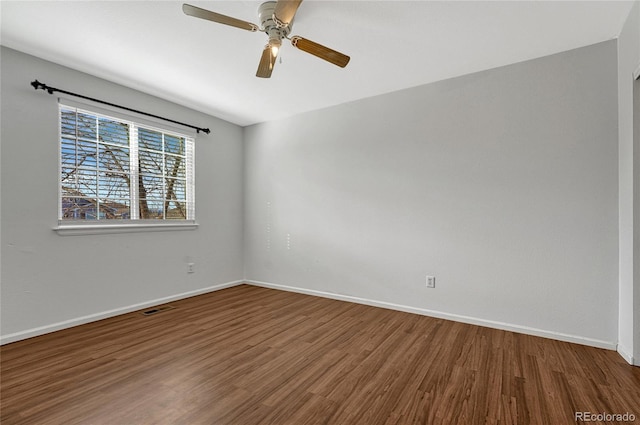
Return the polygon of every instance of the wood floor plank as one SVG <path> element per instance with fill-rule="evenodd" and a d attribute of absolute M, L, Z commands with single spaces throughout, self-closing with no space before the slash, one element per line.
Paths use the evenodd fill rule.
<path fill-rule="evenodd" d="M 171 303 L 174 308 L 149 317 L 135 312 L 0 347 L 0 422 L 4 425 L 87 425 L 204 424 L 229 425 L 280 424 L 394 425 L 409 424 L 575 424 L 575 412 L 608 413 L 633 413 L 640 424 L 640 368 L 629 366 L 616 352 L 367 306 L 243 285 Z"/>

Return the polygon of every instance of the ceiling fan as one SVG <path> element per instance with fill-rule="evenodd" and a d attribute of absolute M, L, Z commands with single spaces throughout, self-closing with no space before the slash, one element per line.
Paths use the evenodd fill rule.
<path fill-rule="evenodd" d="M 263 51 L 256 74 L 257 77 L 270 78 L 274 67 L 278 53 L 284 39 L 290 40 L 292 45 L 297 48 L 329 62 L 343 68 L 348 64 L 350 57 L 327 47 L 299 36 L 288 37 L 293 24 L 294 16 L 303 0 L 279 0 L 277 1 L 268 1 L 260 5 L 258 9 L 258 15 L 261 26 L 194 6 L 187 4 L 183 4 L 183 12 L 187 15 L 231 26 L 253 32 L 259 31 L 267 34 L 269 40 Z"/>

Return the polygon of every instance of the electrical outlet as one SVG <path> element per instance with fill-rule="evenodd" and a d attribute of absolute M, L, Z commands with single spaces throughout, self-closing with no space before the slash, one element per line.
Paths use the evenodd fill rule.
<path fill-rule="evenodd" d="M 435 288 L 435 277 L 433 276 L 426 276 L 426 286 L 429 288 Z"/>
<path fill-rule="evenodd" d="M 195 272 L 195 263 L 188 263 L 187 266 L 187 273 L 191 273 L 190 274 Z"/>

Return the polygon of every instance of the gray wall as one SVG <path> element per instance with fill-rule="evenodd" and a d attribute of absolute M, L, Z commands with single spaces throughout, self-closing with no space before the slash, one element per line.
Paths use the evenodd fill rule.
<path fill-rule="evenodd" d="M 160 300 L 202 292 L 243 278 L 242 223 L 243 197 L 243 160 L 242 129 L 235 125 L 121 86 L 2 47 L 1 53 L 1 113 L 2 119 L 1 142 L 1 234 L 2 238 L 1 265 L 2 269 L 1 332 L 4 342 L 115 314 Z M 33 89 L 29 84 L 35 78 L 53 86 L 212 129 L 211 135 L 200 134 L 196 141 L 196 216 L 200 225 L 197 230 L 106 235 L 61 236 L 52 230 L 57 224 L 58 170 L 58 150 L 57 97 Z M 187 262 L 195 262 L 195 274 L 186 274 Z"/>
<path fill-rule="evenodd" d="M 631 109 L 621 109 L 621 136 L 617 133 L 616 42 L 612 41 L 564 53 L 242 129 L 225 121 L 2 47 L 1 216 L 1 334 L 5 342 L 129 310 L 158 301 L 207 291 L 246 279 L 256 283 L 407 310 L 613 348 L 618 340 L 618 299 L 635 293 L 618 291 L 618 183 L 626 174 L 618 166 L 618 147 L 624 147 L 622 132 L 633 124 L 622 119 Z M 197 137 L 197 230 L 109 235 L 60 236 L 54 232 L 57 214 L 57 106 L 55 97 L 27 85 L 34 80 L 212 128 L 212 134 Z M 437 276 L 437 288 L 425 289 L 426 274 Z M 196 274 L 186 275 L 186 262 L 196 262 Z M 639 19 L 637 3 L 630 19 Z"/>
<path fill-rule="evenodd" d="M 619 164 L 619 298 L 620 301 L 619 316 L 618 352 L 629 362 L 635 361 L 637 365 L 640 360 L 640 185 L 633 183 L 640 181 L 640 145 L 634 149 L 633 135 L 634 131 L 633 104 L 633 73 L 640 65 L 640 2 L 636 1 L 625 23 L 618 40 L 618 76 Z M 634 210 L 634 190 L 636 205 Z M 634 307 L 634 295 L 636 299 Z"/>
<path fill-rule="evenodd" d="M 618 165 L 616 41 L 611 41 L 560 54 L 245 128 L 245 277 L 258 284 L 420 312 L 613 348 L 617 340 L 618 292 Z M 436 275 L 436 289 L 425 288 L 425 275 Z"/>

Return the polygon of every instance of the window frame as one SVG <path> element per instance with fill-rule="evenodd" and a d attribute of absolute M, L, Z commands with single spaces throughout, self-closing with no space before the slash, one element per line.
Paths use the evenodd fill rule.
<path fill-rule="evenodd" d="M 58 142 L 58 173 L 56 181 L 58 186 L 57 219 L 57 225 L 53 229 L 60 235 L 78 235 L 91 234 L 181 230 L 192 230 L 197 228 L 195 205 L 195 132 L 190 132 L 175 128 L 156 121 L 130 114 L 126 114 L 114 109 L 99 107 L 69 99 L 59 98 L 57 114 Z M 185 203 L 190 204 L 187 208 L 187 219 L 142 219 L 138 218 L 118 219 L 85 219 L 71 220 L 62 218 L 62 201 L 63 197 L 62 178 L 63 163 L 62 152 L 62 109 L 69 109 L 78 112 L 127 124 L 130 130 L 129 137 L 130 162 L 136 160 L 138 153 L 138 128 L 158 132 L 164 135 L 177 136 L 185 139 Z M 135 184 L 129 190 L 130 211 L 137 211 L 137 207 L 132 207 L 133 203 L 137 203 L 140 199 Z M 138 171 L 129 170 L 137 181 Z"/>

